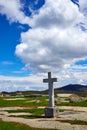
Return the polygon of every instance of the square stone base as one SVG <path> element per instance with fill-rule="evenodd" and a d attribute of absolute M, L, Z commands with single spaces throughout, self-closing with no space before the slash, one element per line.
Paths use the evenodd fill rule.
<path fill-rule="evenodd" d="M 57 117 L 59 114 L 58 108 L 56 107 L 46 107 L 45 110 L 45 117 L 51 118 L 52 117 Z"/>

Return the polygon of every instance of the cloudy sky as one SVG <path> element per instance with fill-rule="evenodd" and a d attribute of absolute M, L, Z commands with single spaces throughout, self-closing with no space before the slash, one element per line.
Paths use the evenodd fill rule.
<path fill-rule="evenodd" d="M 60 87 L 69 84 L 87 84 L 87 0 L 30 0 L 0 0 L 0 91 L 5 91 L 28 90 L 42 90 L 47 89 L 47 84 L 43 84 L 43 78 L 47 78 L 47 72 L 51 71 L 53 76 L 58 77 L 58 83 L 54 83 L 54 87 Z"/>

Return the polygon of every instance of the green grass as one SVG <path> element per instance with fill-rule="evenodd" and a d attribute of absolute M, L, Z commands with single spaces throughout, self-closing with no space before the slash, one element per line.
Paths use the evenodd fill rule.
<path fill-rule="evenodd" d="M 33 119 L 40 118 L 44 118 L 44 116 L 34 115 L 11 115 L 8 117 L 19 117 L 27 119 Z"/>
<path fill-rule="evenodd" d="M 22 106 L 24 101 L 22 100 L 6 100 L 0 99 L 0 107 L 15 106 Z"/>
<path fill-rule="evenodd" d="M 44 113 L 44 109 L 40 108 L 36 108 L 32 109 L 29 109 L 29 112 L 36 115 L 42 115 Z"/>
<path fill-rule="evenodd" d="M 64 112 L 66 110 L 62 109 L 59 109 L 59 112 Z"/>
<path fill-rule="evenodd" d="M 49 98 L 46 96 L 42 96 L 44 97 L 32 98 L 34 97 L 29 98 L 25 98 L 25 100 L 19 100 L 21 99 L 17 100 L 7 100 L 0 98 L 0 107 L 9 107 L 12 106 L 10 107 L 15 106 L 27 107 L 31 107 L 35 106 L 33 107 L 43 106 L 47 106 L 48 105 L 48 101 L 45 100 Z M 33 101 L 31 100 L 37 100 L 34 102 L 30 102 L 28 101 Z M 40 102 L 37 102 L 38 99 Z"/>
<path fill-rule="evenodd" d="M 48 106 L 49 104 L 48 100 L 47 102 L 48 96 L 41 96 L 43 97 L 39 97 L 35 98 L 33 97 L 27 98 L 24 99 L 26 100 L 19 100 L 21 99 L 17 100 L 5 100 L 5 98 L 3 99 L 4 98 L 0 98 L 0 107 L 11 107 L 9 106 L 13 107 L 11 106 L 15 107 L 13 106 L 27 107 L 33 107 L 44 106 Z M 87 101 L 83 101 L 81 102 L 68 102 L 56 103 L 56 106 L 78 106 L 87 107 Z M 32 101 L 35 100 L 34 102 L 30 102 L 28 101 Z M 19 98 L 21 98 L 20 96 Z M 40 102 L 37 102 L 38 101 Z"/>
<path fill-rule="evenodd" d="M 19 113 L 23 112 L 30 113 L 30 110 L 28 109 L 18 109 L 14 110 L 4 110 L 10 113 Z M 33 109 L 33 108 L 32 107 L 32 109 Z"/>
<path fill-rule="evenodd" d="M 14 115 L 14 117 L 18 117 L 29 118 L 39 118 L 44 117 L 43 114 L 45 113 L 43 108 L 34 108 L 30 109 L 25 109 L 11 110 L 5 110 L 10 113 L 16 113 L 22 112 L 20 113 L 24 112 L 31 113 L 31 115 L 21 115 L 15 116 L 15 114 Z M 59 109 L 59 112 L 64 112 L 64 109 Z M 12 114 L 12 116 L 13 116 L 13 115 Z"/>
<path fill-rule="evenodd" d="M 80 125 L 87 125 L 87 121 L 80 120 L 74 119 L 76 120 L 59 120 L 57 121 L 65 122 L 69 123 L 73 125 L 73 124 Z"/>
<path fill-rule="evenodd" d="M 23 124 L 11 122 L 5 122 L 0 120 L 0 130 L 52 130 L 50 129 L 45 129 L 37 128 L 33 128 Z"/>
<path fill-rule="evenodd" d="M 63 102 L 55 105 L 62 106 L 76 106 L 87 107 L 87 99 L 86 101 L 78 102 L 71 102 L 67 103 L 69 102 Z"/>
<path fill-rule="evenodd" d="M 40 113 L 40 115 L 44 113 L 44 109 L 42 108 L 33 108 L 31 109 L 23 109 L 11 110 L 6 110 L 7 112 L 12 113 L 16 113 L 19 112 L 17 113 L 22 112 L 26 112 L 39 115 Z"/>
<path fill-rule="evenodd" d="M 24 109 L 20 110 L 22 109 L 16 110 L 5 110 L 10 113 L 15 113 L 19 112 L 17 113 L 22 112 L 27 112 L 32 114 L 30 115 L 21 115 L 15 116 L 15 114 L 14 115 L 14 117 L 18 117 L 29 118 L 38 118 L 42 117 L 42 114 L 44 114 L 44 109 L 42 108 L 34 108 L 30 109 Z M 13 116 L 13 115 L 12 114 L 12 116 Z"/>

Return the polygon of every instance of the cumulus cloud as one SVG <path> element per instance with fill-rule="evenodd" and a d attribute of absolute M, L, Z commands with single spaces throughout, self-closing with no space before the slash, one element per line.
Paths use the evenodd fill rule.
<path fill-rule="evenodd" d="M 80 8 L 80 10 L 86 13 L 87 15 L 87 0 L 79 0 Z"/>
<path fill-rule="evenodd" d="M 56 27 L 59 28 L 57 27 L 61 28 L 60 27 L 64 28 L 76 23 L 81 20 L 82 16 L 82 15 L 79 11 L 77 6 L 73 4 L 70 0 L 61 0 L 63 1 L 59 0 L 55 1 L 51 0 L 47 0 L 45 3 L 45 5 L 40 9 L 39 14 L 33 16 L 33 20 L 31 20 L 31 23 L 30 23 L 32 27 L 36 27 L 37 29 L 37 27 L 48 28 Z"/>
<path fill-rule="evenodd" d="M 22 91 L 26 90 L 24 91 L 29 90 L 43 90 L 48 89 L 47 84 L 45 84 L 41 81 L 43 81 L 43 78 L 47 78 L 47 74 L 43 73 L 37 73 L 39 74 L 35 74 L 24 77 L 18 77 L 4 76 L 0 75 L 0 91 Z M 84 85 L 87 84 L 87 71 L 81 71 L 83 72 L 79 71 L 82 70 L 82 67 L 77 68 L 77 66 L 74 66 L 74 69 L 73 66 L 69 68 L 69 65 L 67 69 L 66 68 L 58 72 L 54 73 L 52 73 L 52 77 L 56 77 L 58 80 L 58 82 L 54 83 L 54 88 L 56 88 L 64 86 L 68 84 L 80 84 L 80 83 Z"/>
<path fill-rule="evenodd" d="M 40 10 L 38 14 L 32 16 L 31 21 L 30 19 L 30 24 L 32 28 L 26 32 L 21 34 L 21 42 L 20 44 L 16 46 L 16 54 L 26 63 L 26 67 L 29 69 L 31 69 L 38 72 L 43 71 L 57 71 L 62 68 L 67 64 L 72 64 L 73 62 L 82 58 L 86 58 L 87 56 L 87 43 L 86 45 L 87 37 L 87 32 L 82 30 L 78 24 L 82 22 L 85 22 L 83 13 L 80 12 L 78 6 L 74 4 L 69 0 L 62 0 L 64 1 L 59 0 L 55 1 L 51 0 L 46 0 L 45 4 L 44 5 Z"/>
<path fill-rule="evenodd" d="M 18 22 L 24 24 L 28 24 L 29 22 L 29 18 L 26 16 L 25 15 L 22 11 L 23 6 L 20 2 L 20 0 L 0 0 L 0 14 L 5 15 L 10 22 Z"/>
<path fill-rule="evenodd" d="M 87 0 L 82 1 L 84 0 L 79 0 L 80 7 L 79 5 L 80 11 L 83 13 L 84 17 L 84 21 L 86 22 L 83 22 L 83 25 L 86 29 L 87 31 Z"/>
<path fill-rule="evenodd" d="M 27 90 L 35 90 L 39 89 L 37 90 L 46 89 L 46 86 L 43 85 L 42 80 L 42 75 L 38 74 L 39 75 L 32 75 L 24 77 L 18 77 L 12 76 L 14 77 L 8 76 L 4 76 L 0 75 L 0 91 L 19 91 L 17 90 L 21 91 L 22 89 L 22 91 Z"/>
<path fill-rule="evenodd" d="M 87 0 L 79 0 L 79 7 L 71 1 L 69 0 L 46 0 L 44 5 L 39 9 L 37 13 L 32 10 L 32 14 L 31 17 L 26 16 L 22 10 L 23 6 L 19 0 L 0 0 L 0 14 L 5 15 L 10 22 L 19 22 L 23 24 L 27 24 L 32 27 L 26 32 L 21 33 L 21 41 L 16 47 L 15 53 L 25 64 L 25 68 L 39 73 L 42 72 L 54 71 L 55 75 L 54 76 L 58 75 L 59 79 L 58 85 L 55 86 L 59 87 L 62 86 L 68 83 L 87 83 L 87 67 L 83 68 L 82 66 L 77 66 L 76 67 L 75 62 L 81 59 L 86 59 L 87 57 L 87 29 L 86 31 L 87 25 Z M 25 89 L 23 88 L 30 89 L 34 89 L 36 85 L 36 89 L 44 86 L 46 86 L 42 84 L 42 79 L 48 75 L 41 75 L 37 74 L 35 75 L 31 75 L 28 77 L 19 78 L 13 77 L 0 77 L 2 81 L 0 79 L 0 84 L 9 90 L 12 86 L 13 90 L 18 90 L 18 88 Z M 37 5 L 38 0 L 36 2 Z M 5 87 L 6 85 L 9 87 Z M 1 85 L 0 89 L 2 89 Z M 2 79 L 7 79 L 5 80 Z"/>

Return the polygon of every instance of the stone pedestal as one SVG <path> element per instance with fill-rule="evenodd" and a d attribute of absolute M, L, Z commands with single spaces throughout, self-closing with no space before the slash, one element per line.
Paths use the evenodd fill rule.
<path fill-rule="evenodd" d="M 56 117 L 59 115 L 59 112 L 57 107 L 46 107 L 45 110 L 45 117 L 49 118 Z"/>

